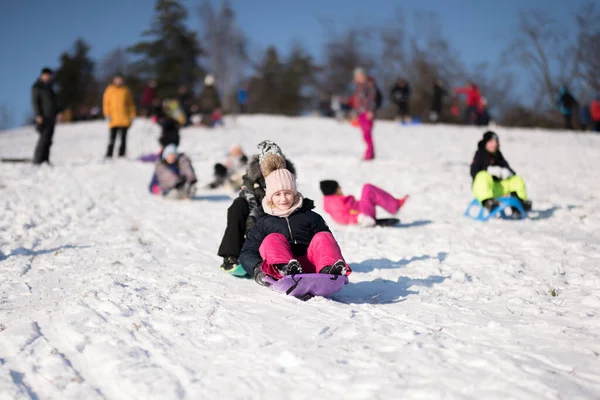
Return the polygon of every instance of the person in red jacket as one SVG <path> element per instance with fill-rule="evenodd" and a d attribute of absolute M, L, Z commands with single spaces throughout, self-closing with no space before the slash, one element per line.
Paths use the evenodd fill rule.
<path fill-rule="evenodd" d="M 593 124 L 593 128 L 595 132 L 600 132 L 600 95 L 598 95 L 591 104 L 590 107 L 590 113 Z"/>
<path fill-rule="evenodd" d="M 142 109 L 146 111 L 146 115 L 150 115 L 154 108 L 154 104 L 156 97 L 156 85 L 157 85 L 155 80 L 151 80 L 148 84 L 144 89 L 141 100 Z"/>
<path fill-rule="evenodd" d="M 368 161 L 374 159 L 374 149 L 372 133 L 375 117 L 377 92 L 373 80 L 369 78 L 364 69 L 360 68 L 355 68 L 354 73 L 355 90 L 354 97 L 354 105 L 358 118 L 359 125 L 363 133 L 363 138 L 366 145 L 366 150 L 363 160 Z"/>
<path fill-rule="evenodd" d="M 460 88 L 456 88 L 455 91 L 458 94 L 465 94 L 466 96 L 467 109 L 465 111 L 465 124 L 474 124 L 476 119 L 477 114 L 477 110 L 480 106 L 481 102 L 481 95 L 479 90 L 477 86 L 472 82 L 468 82 L 466 87 Z"/>

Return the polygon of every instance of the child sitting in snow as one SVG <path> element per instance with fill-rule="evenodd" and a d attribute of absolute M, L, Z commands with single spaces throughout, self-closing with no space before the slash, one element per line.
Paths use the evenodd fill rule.
<path fill-rule="evenodd" d="M 277 279 L 287 275 L 302 273 L 325 273 L 337 275 L 348 275 L 351 271 L 345 262 L 340 249 L 323 218 L 313 211 L 314 203 L 297 192 L 295 176 L 285 168 L 285 162 L 281 156 L 271 155 L 262 164 L 266 185 L 266 194 L 261 203 L 265 214 L 258 219 L 255 225 L 248 235 L 241 252 L 240 259 L 242 266 L 249 274 L 253 274 L 257 283 L 265 285 L 265 274 Z"/>
<path fill-rule="evenodd" d="M 162 160 L 156 163 L 155 171 L 150 184 L 149 189 L 152 194 L 160 195 L 178 199 L 187 198 L 191 198 L 195 193 L 197 180 L 190 159 L 184 154 L 178 154 L 176 146 L 173 143 L 164 148 L 162 155 Z"/>
<path fill-rule="evenodd" d="M 500 197 L 509 195 L 518 198 L 521 202 L 525 211 L 531 210 L 532 202 L 527 199 L 527 194 L 525 184 L 522 178 L 516 174 L 504 158 L 499 149 L 499 139 L 496 133 L 487 130 L 479 144 L 469 171 L 473 179 L 472 190 L 476 199 L 481 202 L 484 207 L 491 211 L 500 205 L 496 199 Z M 522 218 L 517 209 L 513 208 L 513 218 Z"/>
<path fill-rule="evenodd" d="M 214 167 L 214 174 L 215 180 L 209 184 L 209 188 L 214 189 L 227 184 L 237 192 L 242 187 L 242 178 L 245 173 L 245 169 L 248 162 L 248 158 L 244 153 L 240 145 L 234 145 L 229 152 L 224 163 L 217 163 Z"/>
<path fill-rule="evenodd" d="M 388 212 L 392 214 L 396 214 L 404 204 L 409 195 L 399 199 L 376 186 L 369 184 L 365 184 L 362 189 L 362 195 L 360 200 L 356 200 L 354 196 L 345 196 L 337 181 L 333 180 L 325 180 L 320 182 L 320 187 L 324 197 L 324 209 L 333 219 L 337 223 L 345 225 L 354 224 L 369 227 L 376 225 L 376 206 L 380 206 Z"/>

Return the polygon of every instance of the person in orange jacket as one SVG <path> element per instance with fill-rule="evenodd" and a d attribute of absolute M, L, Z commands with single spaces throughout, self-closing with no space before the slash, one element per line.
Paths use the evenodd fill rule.
<path fill-rule="evenodd" d="M 127 132 L 133 121 L 136 116 L 136 110 L 131 92 L 124 84 L 124 80 L 122 75 L 118 74 L 113 79 L 113 83 L 108 86 L 104 93 L 103 100 L 103 108 L 104 116 L 109 120 L 110 136 L 106 154 L 106 158 L 112 158 L 117 135 L 120 133 L 120 145 L 118 155 L 123 158 L 126 154 L 126 144 Z"/>
<path fill-rule="evenodd" d="M 600 95 L 598 95 L 591 104 L 590 107 L 590 113 L 593 124 L 593 128 L 595 132 L 600 132 Z"/>

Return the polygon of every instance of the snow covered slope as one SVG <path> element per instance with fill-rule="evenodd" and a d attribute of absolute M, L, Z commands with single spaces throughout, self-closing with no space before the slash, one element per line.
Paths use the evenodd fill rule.
<path fill-rule="evenodd" d="M 598 163 L 600 136 L 498 128 L 503 152 L 515 170 L 524 177 L 536 210 L 527 221 L 474 222 L 461 215 L 471 199 L 469 165 L 482 129 L 439 126 L 402 127 L 391 123 L 378 123 L 375 130 L 377 160 L 369 164 L 359 161 L 364 147 L 358 129 L 332 121 L 255 116 L 226 121 L 228 126 L 210 131 L 192 128 L 183 130 L 181 148 L 191 156 L 202 184 L 210 182 L 212 167 L 234 142 L 253 154 L 259 140 L 274 139 L 298 167 L 299 188 L 305 196 L 316 199 L 321 212 L 318 180 L 336 178 L 347 192 L 359 195 L 362 183 L 371 182 L 400 195 L 413 195 L 400 214 L 404 227 L 367 229 L 330 225 L 354 271 L 349 284 L 331 300 L 317 298 L 304 303 L 221 272 L 216 252 L 225 224 L 226 210 L 235 193 L 201 191 L 195 201 L 173 202 L 150 196 L 146 191 L 153 166 L 133 161 L 138 154 L 155 150 L 159 130 L 144 120 L 135 121 L 129 140 L 130 160 L 102 161 L 108 134 L 105 122 L 58 126 L 51 158 L 55 167 L 35 168 L 26 164 L 0 164 L 0 399 L 600 399 L 600 223 Z M 31 127 L 0 134 L 0 157 L 30 157 L 37 137 Z"/>

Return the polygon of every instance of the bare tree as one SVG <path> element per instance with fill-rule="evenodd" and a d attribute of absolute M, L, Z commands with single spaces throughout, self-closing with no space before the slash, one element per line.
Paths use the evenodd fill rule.
<path fill-rule="evenodd" d="M 0 130 L 5 130 L 10 128 L 13 127 L 13 121 L 12 114 L 8 107 L 9 106 L 3 105 L 1 106 L 0 107 Z"/>
<path fill-rule="evenodd" d="M 576 29 L 574 30 L 560 24 L 545 10 L 531 10 L 520 14 L 519 29 L 516 37 L 505 52 L 505 58 L 516 59 L 522 68 L 531 76 L 531 92 L 535 94 L 535 108 L 548 108 L 553 107 L 558 86 L 563 85 L 569 86 L 578 84 L 577 80 L 581 75 L 580 67 L 588 52 L 586 45 L 586 39 L 590 37 L 590 33 L 597 24 L 592 1 L 583 7 L 575 17 Z"/>
<path fill-rule="evenodd" d="M 241 83 L 245 70 L 248 65 L 247 41 L 245 36 L 236 23 L 235 14 L 228 0 L 222 1 L 219 10 L 215 9 L 211 1 L 203 0 L 198 9 L 198 14 L 200 18 L 202 27 L 201 29 L 203 42 L 206 49 L 208 62 L 208 71 L 214 75 L 217 83 L 217 87 L 222 93 L 224 101 L 224 108 L 231 110 L 233 107 L 231 94 L 235 92 L 236 87 Z"/>

